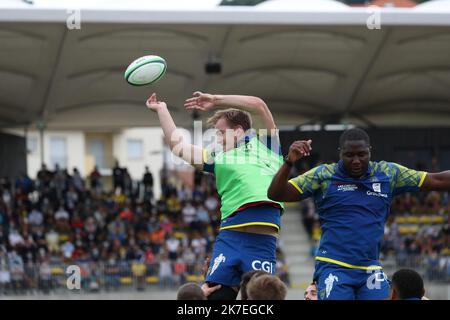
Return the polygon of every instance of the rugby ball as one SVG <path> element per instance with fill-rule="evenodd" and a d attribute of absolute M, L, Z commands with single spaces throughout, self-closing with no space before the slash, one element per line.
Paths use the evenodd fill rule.
<path fill-rule="evenodd" d="M 148 55 L 139 58 L 133 61 L 128 67 L 125 72 L 124 76 L 126 81 L 130 84 L 136 86 L 148 85 L 157 81 L 165 74 L 167 66 L 166 61 L 162 58 L 158 56 L 154 55 Z"/>

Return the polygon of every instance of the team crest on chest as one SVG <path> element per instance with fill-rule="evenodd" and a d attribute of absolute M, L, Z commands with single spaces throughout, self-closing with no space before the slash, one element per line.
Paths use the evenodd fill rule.
<path fill-rule="evenodd" d="M 372 187 L 373 187 L 374 192 L 375 192 L 381 193 L 381 183 L 373 183 Z"/>
<path fill-rule="evenodd" d="M 373 191 L 377 192 L 381 192 L 381 183 L 377 182 L 379 183 L 376 183 L 372 184 Z"/>

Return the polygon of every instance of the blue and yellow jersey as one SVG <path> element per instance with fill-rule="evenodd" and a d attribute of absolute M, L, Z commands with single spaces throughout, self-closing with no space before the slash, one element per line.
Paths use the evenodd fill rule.
<path fill-rule="evenodd" d="M 317 260 L 338 264 L 349 268 L 370 269 L 374 266 L 380 266 L 379 258 L 380 242 L 384 233 L 384 226 L 390 210 L 390 204 L 393 196 L 407 192 L 416 192 L 421 187 L 426 176 L 426 172 L 415 171 L 394 163 L 386 162 L 371 162 L 365 175 L 359 179 L 355 179 L 346 174 L 341 160 L 337 163 L 321 165 L 289 181 L 299 192 L 300 199 L 313 197 L 318 211 L 322 232 L 320 243 L 316 255 Z"/>

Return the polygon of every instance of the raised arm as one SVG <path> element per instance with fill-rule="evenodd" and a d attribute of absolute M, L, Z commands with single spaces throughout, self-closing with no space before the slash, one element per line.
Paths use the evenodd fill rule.
<path fill-rule="evenodd" d="M 434 173 L 427 173 L 427 174 L 423 183 L 422 188 L 422 189 L 426 190 L 441 191 L 450 191 L 450 171 L 442 171 L 444 172 Z"/>
<path fill-rule="evenodd" d="M 186 100 L 185 105 L 186 109 L 190 110 L 195 109 L 203 111 L 207 111 L 216 108 L 237 108 L 246 111 L 255 116 L 258 124 L 256 127 L 267 129 L 268 131 L 277 129 L 272 115 L 265 102 L 260 98 L 252 96 L 230 95 L 215 95 L 204 93 L 198 91 L 193 93 L 193 97 Z"/>
<path fill-rule="evenodd" d="M 309 156 L 312 149 L 311 146 L 311 140 L 306 141 L 297 141 L 293 143 L 290 147 L 287 159 L 274 177 L 268 190 L 268 197 L 274 201 L 285 202 L 292 202 L 299 201 L 299 190 L 293 185 L 288 182 L 288 177 L 292 167 L 295 162 L 301 158 L 305 156 Z"/>
<path fill-rule="evenodd" d="M 157 101 L 156 93 L 153 93 L 146 102 L 147 107 L 151 110 L 157 113 L 165 138 L 166 143 L 168 144 L 173 154 L 181 158 L 201 171 L 203 168 L 203 150 L 199 147 L 183 141 L 183 137 L 181 133 L 177 128 L 169 111 L 165 102 Z"/>

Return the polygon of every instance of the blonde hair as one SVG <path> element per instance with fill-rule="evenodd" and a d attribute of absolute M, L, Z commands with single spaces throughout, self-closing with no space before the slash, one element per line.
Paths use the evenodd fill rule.
<path fill-rule="evenodd" d="M 243 128 L 244 131 L 251 129 L 252 125 L 251 115 L 248 112 L 232 108 L 216 111 L 214 115 L 207 120 L 207 124 L 212 127 L 222 118 L 226 120 L 230 127 L 234 128 L 239 125 Z"/>

